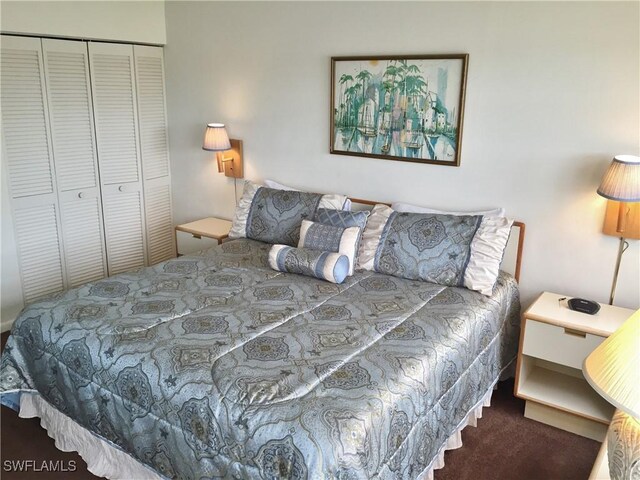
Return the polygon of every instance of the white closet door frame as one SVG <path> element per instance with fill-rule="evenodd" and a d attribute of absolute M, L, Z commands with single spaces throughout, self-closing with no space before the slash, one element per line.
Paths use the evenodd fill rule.
<path fill-rule="evenodd" d="M 25 272 L 29 267 L 26 263 L 25 255 L 28 249 L 26 243 L 37 249 L 38 235 L 38 227 L 34 224 L 28 233 L 29 239 L 21 238 L 20 227 L 21 222 L 20 213 L 25 210 L 46 208 L 53 205 L 56 225 L 58 260 L 60 264 L 61 288 L 65 288 L 67 284 L 64 249 L 63 245 L 59 204 L 56 194 L 57 190 L 55 170 L 52 151 L 51 132 L 48 115 L 48 105 L 43 60 L 41 38 L 2 35 L 1 40 L 1 50 L 31 51 L 37 54 L 37 60 L 39 68 L 39 88 L 41 93 L 44 125 L 47 141 L 48 165 L 50 174 L 51 188 L 48 192 L 32 194 L 20 194 L 12 184 L 12 169 L 9 165 L 11 161 L 10 154 L 7 149 L 7 138 L 12 135 L 6 132 L 8 122 L 2 121 L 2 146 L 3 168 L 7 169 L 7 185 L 12 206 L 12 214 L 21 281 L 23 299 L 25 304 L 32 302 L 42 295 L 47 294 L 59 289 L 41 289 L 47 293 L 29 295 L 30 288 L 25 277 Z M 28 136 L 30 132 L 28 124 L 24 123 L 25 133 L 20 135 Z M 9 75 L 5 69 L 0 75 Z M 5 108 L 3 114 L 7 114 Z M 20 169 L 26 169 L 23 165 Z"/>
<path fill-rule="evenodd" d="M 114 245 L 119 242 L 121 247 L 126 236 L 133 233 L 123 223 L 118 231 L 111 226 L 110 221 L 115 221 L 114 212 L 109 210 L 113 202 L 131 201 L 133 193 L 137 193 L 139 198 L 140 212 L 140 233 L 142 241 L 143 264 L 130 267 L 135 268 L 148 264 L 146 229 L 144 225 L 144 202 L 139 134 L 133 45 L 129 44 L 120 44 L 89 42 L 88 47 L 91 72 L 91 79 L 98 158 L 98 163 L 102 193 L 103 213 L 105 220 L 105 234 L 109 275 L 127 270 L 126 263 L 126 258 L 133 258 L 133 253 L 114 252 Z M 111 152 L 118 147 L 102 141 L 104 137 L 108 137 L 108 131 L 103 132 L 100 123 L 100 103 L 96 97 L 102 93 L 102 85 L 97 84 L 103 80 L 97 78 L 96 55 L 104 55 L 118 57 L 128 57 L 130 74 L 133 117 L 133 125 L 135 140 L 136 179 L 125 179 L 111 178 L 110 166 L 105 164 L 106 150 Z M 129 224 L 135 226 L 136 219 L 131 214 L 136 212 L 127 212 Z M 119 255 L 124 261 L 124 265 L 114 266 Z"/>
<path fill-rule="evenodd" d="M 65 265 L 69 286 L 75 286 L 107 276 L 107 267 L 100 184 L 98 169 L 94 119 L 89 68 L 88 48 L 84 41 L 42 39 L 43 56 L 46 81 L 49 119 L 51 127 L 54 164 L 61 167 L 57 169 L 58 194 L 64 242 L 67 248 L 68 257 Z M 77 56 L 81 55 L 83 59 L 84 81 L 86 88 L 86 98 L 82 98 L 75 85 L 61 86 L 60 82 L 66 78 L 55 78 L 60 72 L 51 70 L 55 55 L 66 53 Z M 75 134 L 84 127 L 89 136 L 89 144 L 84 140 L 72 154 L 69 149 L 78 138 L 71 138 L 63 128 L 71 129 L 75 126 Z M 54 103 L 58 94 L 65 95 L 65 106 L 70 105 L 77 110 L 85 108 L 83 101 L 86 101 L 86 111 L 77 111 L 70 114 L 62 109 L 58 111 Z M 62 168 L 62 161 L 79 161 L 83 169 L 75 170 L 84 177 L 78 178 L 67 166 Z M 86 216 L 92 209 L 93 218 L 73 218 L 73 212 L 83 208 L 81 215 Z M 84 118 L 88 122 L 84 125 L 73 125 L 73 120 L 80 121 Z M 55 126 L 60 119 L 60 132 Z M 75 177 L 67 179 L 67 172 Z M 73 158 L 63 158 L 70 154 Z M 82 270 L 76 272 L 75 266 Z M 54 91 L 54 79 L 57 84 Z M 78 153 L 83 157 L 78 160 Z M 87 274 L 87 269 L 94 273 Z M 77 75 L 72 79 L 78 81 Z"/>
<path fill-rule="evenodd" d="M 162 47 L 134 45 L 134 53 L 136 69 L 136 80 L 139 126 L 140 149 L 142 156 L 143 187 L 145 194 L 145 217 L 147 236 L 149 263 L 156 263 L 176 256 L 176 248 L 173 224 L 169 145 L 169 141 L 166 99 L 165 74 Z M 158 95 L 158 91 L 152 92 L 151 89 L 160 89 L 161 102 L 150 108 L 157 108 L 161 106 L 163 112 L 148 112 L 153 114 L 163 123 L 164 133 L 164 141 L 162 146 L 153 143 L 153 138 L 145 138 L 145 128 L 144 119 L 145 107 L 142 103 L 145 91 L 149 91 L 149 96 Z M 158 59 L 160 67 L 160 81 L 157 85 L 142 84 L 143 80 L 148 82 L 141 64 L 144 58 Z M 156 156 L 156 165 L 151 165 L 150 160 L 157 151 L 157 147 L 164 148 L 163 154 L 166 159 L 166 170 L 159 169 L 157 163 L 158 157 Z M 169 205 L 168 210 L 163 213 L 163 219 L 157 219 L 158 210 L 153 207 L 163 208 L 155 202 L 163 196 Z M 152 238 L 158 228 L 168 231 L 164 234 L 165 238 Z M 160 249 L 158 253 L 158 258 L 154 258 L 154 246 Z M 157 225 L 158 220 L 166 225 Z"/>

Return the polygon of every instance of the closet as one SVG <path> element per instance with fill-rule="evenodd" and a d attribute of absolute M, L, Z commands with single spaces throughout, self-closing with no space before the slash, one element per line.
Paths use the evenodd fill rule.
<path fill-rule="evenodd" d="M 25 303 L 45 295 L 121 272 L 156 263 L 175 256 L 172 216 L 162 47 L 10 36 L 3 35 L 0 48 L 0 99 L 2 110 L 2 155 L 12 206 L 14 230 Z"/>

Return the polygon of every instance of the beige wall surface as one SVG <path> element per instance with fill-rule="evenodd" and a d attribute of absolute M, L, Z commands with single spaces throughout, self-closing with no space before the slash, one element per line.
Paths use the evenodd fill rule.
<path fill-rule="evenodd" d="M 0 27 L 3 33 L 14 33 L 73 38 L 121 41 L 136 43 L 165 44 L 166 39 L 164 4 L 163 0 L 137 1 L 2 1 L 0 5 Z"/>
<path fill-rule="evenodd" d="M 205 122 L 226 122 L 230 135 L 244 140 L 246 178 L 257 180 L 268 178 L 309 190 L 338 192 L 381 201 L 403 201 L 434 207 L 458 209 L 503 206 L 508 214 L 528 224 L 521 284 L 524 304 L 543 289 L 607 302 L 619 240 L 601 233 L 606 201 L 595 193 L 598 183 L 614 154 L 638 154 L 640 146 L 639 7 L 638 2 L 406 2 L 304 2 L 300 3 L 200 2 L 166 2 L 167 44 L 165 48 L 175 221 L 180 222 L 210 215 L 233 216 L 233 181 L 218 174 L 210 153 L 200 150 Z M 461 165 L 457 168 L 334 155 L 329 154 L 330 57 L 340 55 L 449 53 L 463 52 L 470 54 Z M 616 304 L 637 309 L 640 303 L 639 242 L 633 241 L 623 260 Z"/>

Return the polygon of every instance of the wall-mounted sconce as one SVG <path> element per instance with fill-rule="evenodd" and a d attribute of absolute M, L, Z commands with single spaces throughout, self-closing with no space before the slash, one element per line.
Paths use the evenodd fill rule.
<path fill-rule="evenodd" d="M 202 148 L 204 150 L 217 152 L 216 156 L 219 174 L 224 172 L 227 177 L 238 178 L 243 178 L 243 162 L 242 141 L 237 139 L 229 139 L 224 123 L 209 123 L 206 129 Z"/>

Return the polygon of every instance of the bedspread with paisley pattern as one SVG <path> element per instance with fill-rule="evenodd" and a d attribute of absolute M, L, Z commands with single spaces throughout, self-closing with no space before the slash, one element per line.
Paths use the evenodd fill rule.
<path fill-rule="evenodd" d="M 446 287 L 369 272 L 358 272 L 339 286 L 318 279 L 273 271 L 266 265 L 269 245 L 241 238 L 195 255 L 174 259 L 139 271 L 118 275 L 46 298 L 27 307 L 15 322 L 2 358 L 1 387 L 3 403 L 16 408 L 18 395 L 37 392 L 53 406 L 96 435 L 108 440 L 166 478 L 363 479 L 412 479 L 419 476 L 467 414 L 495 382 L 516 354 L 520 304 L 514 279 L 503 273 L 491 298 L 462 288 Z"/>

